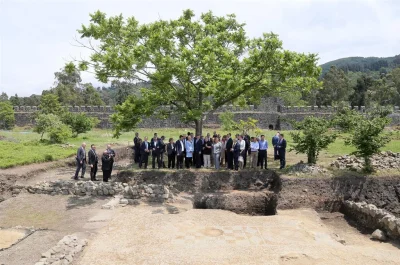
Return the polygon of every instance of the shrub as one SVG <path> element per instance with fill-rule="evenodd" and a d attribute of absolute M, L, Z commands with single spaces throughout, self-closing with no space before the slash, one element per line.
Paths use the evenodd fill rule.
<path fill-rule="evenodd" d="M 59 117 L 54 114 L 39 114 L 35 121 L 36 124 L 33 130 L 33 131 L 38 133 L 41 134 L 41 140 L 43 139 L 44 133 L 45 133 L 49 132 L 52 127 L 57 127 L 61 125 L 61 121 Z"/>
<path fill-rule="evenodd" d="M 294 143 L 293 149 L 298 153 L 303 153 L 307 154 L 307 159 L 309 163 L 315 164 L 318 158 L 320 151 L 327 148 L 329 144 L 333 143 L 338 135 L 328 132 L 331 126 L 331 122 L 323 118 L 318 118 L 310 116 L 305 118 L 302 122 L 292 122 L 295 129 L 300 130 L 295 132 L 290 132 L 290 134 Z"/>
<path fill-rule="evenodd" d="M 62 123 L 58 124 L 56 125 L 58 126 L 51 127 L 48 132 L 48 133 L 50 140 L 51 143 L 61 143 L 65 141 L 70 137 L 71 137 L 71 129 L 66 125 Z"/>
<path fill-rule="evenodd" d="M 96 118 L 91 118 L 86 116 L 86 114 L 82 113 L 77 114 L 67 112 L 69 113 L 64 114 L 62 118 L 62 121 L 71 128 L 73 135 L 73 137 L 77 137 L 80 133 L 84 133 L 91 130 L 92 128 L 98 124 L 98 119 Z"/>
<path fill-rule="evenodd" d="M 13 128 L 15 124 L 15 120 L 13 107 L 10 102 L 6 101 L 2 101 L 1 103 L 0 101 L 0 129 L 4 129 L 9 130 L 13 129 Z"/>
<path fill-rule="evenodd" d="M 364 172 L 372 172 L 373 170 L 371 163 L 371 156 L 376 153 L 380 152 L 380 148 L 386 145 L 392 139 L 388 136 L 383 133 L 385 126 L 390 123 L 390 119 L 386 117 L 377 117 L 370 119 L 366 117 L 360 116 L 361 117 L 357 120 L 357 124 L 352 132 L 350 137 L 345 140 L 345 144 L 354 146 L 357 150 L 353 154 L 359 157 L 363 157 L 365 161 L 364 166 Z"/>

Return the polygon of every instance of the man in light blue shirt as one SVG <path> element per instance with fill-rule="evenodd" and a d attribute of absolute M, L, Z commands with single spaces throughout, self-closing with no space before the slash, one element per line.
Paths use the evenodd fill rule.
<path fill-rule="evenodd" d="M 259 142 L 259 163 L 262 170 L 264 167 L 264 163 L 265 165 L 265 169 L 267 169 L 267 155 L 268 143 L 266 139 L 265 141 L 265 136 L 263 135 L 261 135 L 261 138 Z"/>

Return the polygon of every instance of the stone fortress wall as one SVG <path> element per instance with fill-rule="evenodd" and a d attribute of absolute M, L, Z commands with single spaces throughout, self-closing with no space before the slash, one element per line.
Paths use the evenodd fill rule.
<path fill-rule="evenodd" d="M 204 127 L 217 128 L 221 124 L 218 115 L 228 110 L 234 114 L 234 120 L 245 120 L 249 117 L 258 120 L 258 127 L 268 129 L 285 130 L 292 128 L 288 121 L 293 120 L 300 121 L 308 116 L 325 117 L 329 117 L 337 111 L 337 107 L 327 106 L 285 106 L 282 100 L 274 97 L 261 99 L 260 105 L 251 105 L 244 109 L 230 105 L 223 106 L 214 113 L 207 116 L 204 122 Z M 98 128 L 111 128 L 112 124 L 109 117 L 114 112 L 111 106 L 68 106 L 69 112 L 83 112 L 92 117 L 97 117 L 100 121 Z M 179 115 L 173 115 L 167 119 L 161 119 L 154 117 L 144 118 L 142 122 L 137 126 L 140 128 L 166 128 L 170 127 L 179 128 L 186 128 L 191 126 L 180 121 Z M 14 106 L 16 125 L 22 127 L 34 125 L 33 115 L 31 115 L 39 109 L 35 106 Z M 392 126 L 400 125 L 400 108 L 396 106 L 390 116 L 392 119 Z M 366 112 L 365 106 L 357 106 L 353 108 L 363 113 Z"/>

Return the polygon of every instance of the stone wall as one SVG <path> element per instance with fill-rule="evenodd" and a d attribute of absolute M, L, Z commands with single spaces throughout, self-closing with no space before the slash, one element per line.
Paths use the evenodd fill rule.
<path fill-rule="evenodd" d="M 395 216 L 384 210 L 378 208 L 372 204 L 368 204 L 365 202 L 359 202 L 347 201 L 343 203 L 341 211 L 345 214 L 350 217 L 358 223 L 363 226 L 372 229 L 379 229 L 386 232 L 387 235 L 392 238 L 396 238 L 400 239 L 400 218 L 396 218 Z"/>
<path fill-rule="evenodd" d="M 214 113 L 207 116 L 204 122 L 205 127 L 215 128 L 220 126 L 221 123 L 218 117 L 219 114 L 228 111 L 234 113 L 234 120 L 244 120 L 250 117 L 256 119 L 260 128 L 279 129 L 284 130 L 291 129 L 290 120 L 300 121 L 307 116 L 327 117 L 328 118 L 338 110 L 334 107 L 330 106 L 285 106 L 282 100 L 278 98 L 273 97 L 262 99 L 259 105 L 251 105 L 244 109 L 239 108 L 231 105 L 225 105 L 220 108 Z M 109 118 L 114 111 L 111 106 L 68 106 L 69 112 L 83 112 L 92 117 L 97 117 L 101 123 L 97 124 L 99 128 L 111 128 L 112 124 Z M 173 115 L 167 119 L 161 119 L 154 117 L 144 118 L 137 128 L 183 128 L 192 127 L 195 125 L 183 123 L 180 119 L 179 115 Z M 34 107 L 27 106 L 14 106 L 16 125 L 21 127 L 34 125 L 33 114 L 38 109 L 35 105 Z M 394 107 L 394 111 L 390 116 L 392 119 L 392 125 L 400 125 L 400 112 L 399 107 Z M 364 114 L 366 110 L 365 106 L 356 106 L 353 108 Z"/>

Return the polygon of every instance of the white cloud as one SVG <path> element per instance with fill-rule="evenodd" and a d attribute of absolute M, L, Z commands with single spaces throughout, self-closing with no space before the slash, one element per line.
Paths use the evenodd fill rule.
<path fill-rule="evenodd" d="M 177 1 L 122 1 L 68 0 L 70 1 L 30 0 L 0 0 L 0 89 L 11 95 L 16 93 L 26 96 L 49 88 L 54 82 L 54 73 L 60 69 L 71 56 L 85 55 L 86 51 L 72 46 L 73 39 L 79 26 L 88 22 L 90 13 L 99 9 L 109 15 L 116 15 L 122 13 L 125 17 L 134 16 L 142 23 L 150 22 L 160 18 L 165 19 L 175 18 L 180 15 L 183 9 L 190 8 L 198 14 L 211 10 L 219 15 L 235 13 L 238 20 L 247 24 L 246 29 L 249 35 L 253 37 L 259 36 L 264 32 L 273 32 L 279 34 L 285 48 L 301 52 L 319 53 L 321 63 L 347 56 L 392 56 L 400 53 L 400 35 L 397 31 L 400 27 L 400 3 L 396 0 L 346 0 L 341 1 L 327 0 L 303 0 L 263 1 L 259 0 L 215 1 Z M 92 75 L 84 74 L 83 78 L 85 82 L 96 82 Z"/>

